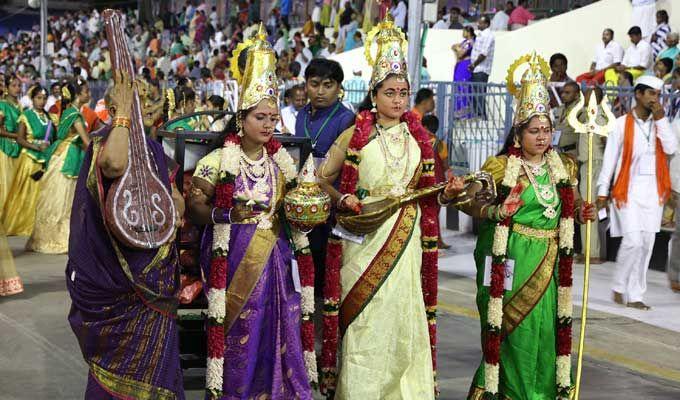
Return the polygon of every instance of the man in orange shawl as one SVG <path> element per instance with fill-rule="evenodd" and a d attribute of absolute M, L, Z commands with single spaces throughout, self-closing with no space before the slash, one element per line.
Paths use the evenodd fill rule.
<path fill-rule="evenodd" d="M 645 310 L 649 309 L 642 299 L 646 290 L 646 274 L 651 256 L 656 233 L 660 230 L 663 208 L 671 193 L 671 187 L 667 156 L 675 153 L 678 143 L 658 98 L 664 85 L 662 80 L 651 76 L 642 76 L 636 81 L 635 90 L 636 105 L 633 110 L 617 119 L 615 129 L 608 137 L 601 172 L 597 180 L 598 208 L 604 208 L 610 199 L 611 236 L 623 238 L 617 256 L 616 269 L 612 288 L 614 302 Z"/>

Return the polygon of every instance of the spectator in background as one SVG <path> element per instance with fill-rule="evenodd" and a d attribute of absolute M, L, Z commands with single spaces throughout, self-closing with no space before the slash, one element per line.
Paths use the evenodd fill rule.
<path fill-rule="evenodd" d="M 472 73 L 469 68 L 471 61 L 470 57 L 476 36 L 473 27 L 468 26 L 463 29 L 463 36 L 464 40 L 460 43 L 455 44 L 451 47 L 456 56 L 456 63 L 454 69 L 453 81 L 458 83 L 463 82 L 470 82 L 472 79 Z M 454 106 L 454 118 L 470 118 L 472 114 L 471 111 L 471 96 L 470 98 L 471 88 L 469 85 L 461 84 L 455 86 L 456 99 Z"/>
<path fill-rule="evenodd" d="M 678 48 L 678 43 L 680 40 L 680 34 L 677 32 L 672 32 L 667 35 L 665 40 L 666 44 L 666 48 L 658 54 L 657 59 L 668 58 L 674 61 L 680 52 L 680 48 Z"/>
<path fill-rule="evenodd" d="M 614 69 L 622 62 L 624 54 L 624 50 L 618 43 L 614 41 L 614 31 L 608 27 L 602 34 L 602 41 L 596 46 L 594 59 L 591 64 L 590 71 L 578 76 L 575 80 L 580 83 L 584 81 L 587 85 L 595 83 L 600 85 L 605 83 L 605 79 L 606 71 L 612 70 L 613 79 L 617 79 Z"/>
<path fill-rule="evenodd" d="M 405 31 L 407 15 L 407 6 L 404 0 L 397 0 L 396 5 L 391 9 L 392 17 L 393 15 L 395 25 Z"/>
<path fill-rule="evenodd" d="M 438 14 L 438 19 L 436 23 L 432 26 L 432 29 L 450 29 L 450 19 L 449 21 L 450 16 L 448 15 L 446 11 L 446 7 L 442 7 Z"/>
<path fill-rule="evenodd" d="M 640 27 L 634 26 L 627 31 L 632 44 L 625 52 L 622 63 L 615 68 L 619 73 L 626 70 L 632 74 L 635 80 L 642 75 L 643 75 L 646 70 L 652 67 L 653 58 L 652 57 L 652 48 L 646 41 L 642 39 L 642 32 Z M 605 79 L 608 81 L 610 80 L 606 75 Z"/>
<path fill-rule="evenodd" d="M 348 37 L 345 43 L 344 52 L 349 51 L 363 46 L 362 34 L 357 29 L 352 36 L 353 37 Z"/>
<path fill-rule="evenodd" d="M 525 8 L 526 0 L 518 0 L 517 5 L 512 11 L 508 22 L 509 24 L 510 30 L 515 30 L 528 26 L 529 22 L 535 19 L 535 17 L 530 11 Z"/>
<path fill-rule="evenodd" d="M 553 109 L 555 125 L 554 137 L 557 141 L 560 151 L 569 155 L 575 159 L 577 155 L 577 151 L 578 135 L 568 121 L 568 116 L 577 102 L 581 93 L 580 87 L 575 81 L 571 81 L 564 84 L 561 93 L 561 105 Z"/>
<path fill-rule="evenodd" d="M 305 45 L 302 41 L 298 41 L 295 45 L 295 56 L 294 61 L 298 62 L 302 73 L 305 71 L 307 66 L 313 58 L 313 54 Z"/>
<path fill-rule="evenodd" d="M 480 84 L 489 82 L 488 81 L 492 66 L 495 47 L 495 39 L 492 32 L 489 28 L 490 24 L 488 17 L 483 16 L 478 19 L 478 27 L 480 31 L 474 43 L 471 55 L 471 62 L 469 69 L 472 73 L 472 81 Z M 486 92 L 486 88 L 483 84 L 475 88 L 476 92 L 473 98 L 473 107 L 475 115 L 486 121 L 486 100 L 484 96 Z"/>
<path fill-rule="evenodd" d="M 319 51 L 317 55 L 318 58 L 329 58 L 331 55 L 329 48 L 330 42 L 328 38 L 324 36 L 324 37 L 321 38 Z"/>
<path fill-rule="evenodd" d="M 656 24 L 656 0 L 631 0 L 632 6 L 632 11 L 631 18 L 632 16 L 631 26 L 637 26 L 641 28 L 642 36 L 644 39 L 649 40 L 654 32 Z"/>
<path fill-rule="evenodd" d="M 680 134 L 680 68 L 673 71 L 672 95 L 673 102 L 669 106 L 668 116 L 672 123 L 673 121 L 676 134 Z M 680 168 L 680 158 L 676 155 L 675 159 L 678 167 Z M 678 185 L 673 187 L 676 192 L 680 192 L 680 185 Z M 677 170 L 678 174 L 677 178 L 680 184 L 680 169 Z M 680 252 L 676 252 L 675 254 L 680 256 Z M 675 214 L 680 216 L 680 212 Z M 680 257 L 678 257 L 679 261 Z"/>
<path fill-rule="evenodd" d="M 425 115 L 432 113 L 435 109 L 435 104 L 434 93 L 431 89 L 427 88 L 420 88 L 416 94 L 415 100 L 415 104 L 412 111 L 416 116 L 421 121 Z"/>
<path fill-rule="evenodd" d="M 664 84 L 672 84 L 672 77 L 671 73 L 673 68 L 673 61 L 668 58 L 662 58 L 657 61 L 654 66 L 654 75 L 658 78 L 664 81 Z"/>
<path fill-rule="evenodd" d="M 650 41 L 653 51 L 653 57 L 656 59 L 662 51 L 667 48 L 666 39 L 667 35 L 671 32 L 671 28 L 668 23 L 669 21 L 669 17 L 668 13 L 664 10 L 659 10 L 656 14 L 656 20 L 658 24 L 652 36 Z"/>
<path fill-rule="evenodd" d="M 430 75 L 427 69 L 427 59 L 424 57 L 422 57 L 422 63 L 420 71 L 420 82 L 423 83 L 429 82 L 431 79 Z"/>
<path fill-rule="evenodd" d="M 362 70 L 359 68 L 355 68 L 353 71 L 353 77 L 345 82 L 344 85 L 346 95 L 345 99 L 349 102 L 354 105 L 360 104 L 363 100 L 365 96 L 367 89 L 367 82 L 363 79 L 362 74 Z"/>
<path fill-rule="evenodd" d="M 551 74 L 549 82 L 551 102 L 550 103 L 551 107 L 556 107 L 561 104 L 560 95 L 562 88 L 566 82 L 574 81 L 567 75 L 568 61 L 565 55 L 561 53 L 555 53 L 550 58 L 549 63 L 551 70 Z"/>
<path fill-rule="evenodd" d="M 511 14 L 514 9 L 514 3 L 511 1 L 507 1 L 505 4 L 505 9 L 499 9 L 496 13 L 491 21 L 490 26 L 491 31 L 507 31 L 508 29 L 510 17 Z"/>
<path fill-rule="evenodd" d="M 304 107 L 307 102 L 307 96 L 305 91 L 305 87 L 302 83 L 287 89 L 284 95 L 284 99 L 286 106 L 281 109 L 281 118 L 277 126 L 277 130 L 283 134 L 287 134 L 295 136 L 296 132 L 296 121 L 299 111 Z"/>
<path fill-rule="evenodd" d="M 422 125 L 428 132 L 429 138 L 436 155 L 434 158 L 435 168 L 435 183 L 441 183 L 446 181 L 446 173 L 448 170 L 448 150 L 445 142 L 441 140 L 437 137 L 437 132 L 439 128 L 439 121 L 437 117 L 433 115 L 427 115 L 422 118 Z M 449 249 L 451 246 L 443 242 L 441 235 L 441 226 L 438 233 L 438 249 Z"/>
<path fill-rule="evenodd" d="M 671 290 L 680 294 L 680 229 L 676 218 L 675 225 L 675 230 L 671 241 L 667 267 L 667 273 Z M 673 73 L 673 84 L 672 89 L 674 96 L 674 100 L 670 107 L 669 114 L 669 118 L 673 129 L 676 135 L 680 135 L 680 69 L 675 69 Z M 680 216 L 680 154 L 676 151 L 675 156 L 671 159 L 669 168 L 670 170 L 672 193 L 672 200 L 668 203 L 674 203 L 675 207 L 675 217 Z"/>
<path fill-rule="evenodd" d="M 449 29 L 463 29 L 463 25 L 461 22 L 461 9 L 457 7 L 453 7 L 450 11 L 449 18 Z"/>

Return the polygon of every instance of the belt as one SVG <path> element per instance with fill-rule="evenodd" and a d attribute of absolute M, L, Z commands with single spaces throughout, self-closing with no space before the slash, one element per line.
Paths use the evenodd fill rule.
<path fill-rule="evenodd" d="M 558 237 L 558 228 L 548 230 L 544 229 L 539 229 L 516 223 L 512 227 L 512 231 L 519 234 L 532 238 L 541 239 L 554 239 Z"/>

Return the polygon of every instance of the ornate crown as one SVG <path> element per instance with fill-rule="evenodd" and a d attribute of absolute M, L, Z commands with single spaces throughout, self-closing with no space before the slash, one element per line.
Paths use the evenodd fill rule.
<path fill-rule="evenodd" d="M 237 80 L 240 86 L 239 105 L 238 110 L 246 110 L 255 106 L 261 101 L 266 98 L 271 99 L 274 103 L 278 104 L 278 80 L 276 76 L 276 57 L 274 51 L 266 39 L 266 31 L 261 23 L 257 33 L 252 39 L 252 44 L 247 46 L 247 61 L 242 76 L 237 76 Z M 238 62 L 238 53 L 232 61 L 232 65 Z"/>
<path fill-rule="evenodd" d="M 406 52 L 407 42 L 404 34 L 399 27 L 395 25 L 393 19 L 389 13 L 387 13 L 384 20 L 374 27 L 366 36 L 365 49 L 365 56 L 368 63 L 373 69 L 369 87 L 372 89 L 389 75 L 393 74 L 408 80 L 408 69 L 405 56 Z M 373 57 L 374 44 L 378 47 Z"/>
<path fill-rule="evenodd" d="M 508 70 L 508 75 L 506 79 L 508 90 L 518 101 L 513 123 L 514 126 L 518 126 L 526 122 L 532 117 L 540 115 L 550 118 L 549 94 L 547 87 L 547 81 L 550 74 L 550 69 L 547 62 L 535 52 L 521 57 L 514 62 Z M 519 88 L 515 85 L 514 80 L 515 71 L 519 67 L 528 62 L 528 68 L 523 74 L 521 80 L 521 85 Z"/>

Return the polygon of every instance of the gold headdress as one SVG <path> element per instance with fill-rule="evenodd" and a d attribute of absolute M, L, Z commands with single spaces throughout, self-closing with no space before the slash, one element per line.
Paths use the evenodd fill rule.
<path fill-rule="evenodd" d="M 525 55 L 516 60 L 511 66 L 508 71 L 508 75 L 506 79 L 508 90 L 518 101 L 513 123 L 513 126 L 518 126 L 526 122 L 531 118 L 538 115 L 546 118 L 550 118 L 550 108 L 549 104 L 550 100 L 547 86 L 547 82 L 550 72 L 548 63 L 534 52 L 530 55 Z M 521 85 L 518 89 L 514 82 L 514 77 L 516 69 L 527 62 L 529 68 L 522 74 Z"/>
<path fill-rule="evenodd" d="M 407 42 L 404 34 L 399 27 L 396 26 L 389 12 L 383 20 L 377 25 L 367 34 L 365 44 L 365 56 L 368 63 L 373 69 L 370 84 L 371 90 L 389 75 L 393 74 L 408 80 L 408 69 L 405 56 L 406 52 Z M 378 46 L 374 57 L 372 51 L 374 43 Z"/>
<path fill-rule="evenodd" d="M 276 104 L 278 104 L 278 80 L 276 76 L 276 57 L 273 49 L 267 41 L 264 27 L 261 23 L 259 29 L 252 42 L 248 49 L 246 65 L 242 76 L 237 80 L 240 86 L 239 101 L 239 110 L 246 110 L 257 105 L 261 101 L 265 99 L 270 99 Z M 235 54 L 236 59 L 232 60 L 232 64 L 238 62 L 238 54 Z"/>

